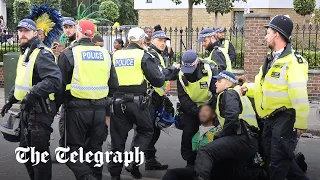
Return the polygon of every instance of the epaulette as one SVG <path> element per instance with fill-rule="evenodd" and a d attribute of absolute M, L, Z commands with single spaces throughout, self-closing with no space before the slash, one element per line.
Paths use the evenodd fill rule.
<path fill-rule="evenodd" d="M 155 57 L 152 53 L 148 51 L 147 54 L 149 54 L 152 58 L 156 58 Z"/>
<path fill-rule="evenodd" d="M 214 46 L 214 50 L 222 51 L 219 49 L 219 46 Z"/>
<path fill-rule="evenodd" d="M 68 46 L 68 49 L 71 49 L 75 47 L 76 46 L 81 45 L 77 42 L 73 43 L 72 45 Z"/>
<path fill-rule="evenodd" d="M 303 60 L 302 56 L 297 52 L 295 50 L 294 54 L 297 59 L 299 64 L 305 63 L 303 61 Z"/>
<path fill-rule="evenodd" d="M 211 69 L 217 69 L 218 67 L 217 66 L 213 61 L 209 60 L 201 60 L 199 61 L 205 64 L 208 64 L 209 65 Z"/>

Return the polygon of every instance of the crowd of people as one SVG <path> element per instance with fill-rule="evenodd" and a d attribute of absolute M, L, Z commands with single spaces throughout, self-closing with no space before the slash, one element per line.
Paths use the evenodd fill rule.
<path fill-rule="evenodd" d="M 145 153 L 146 161 L 145 170 L 167 170 L 169 165 L 160 163 L 157 159 L 155 146 L 163 129 L 171 126 L 174 122 L 175 110 L 170 100 L 165 94 L 169 81 L 177 81 L 178 98 L 181 105 L 179 113 L 180 118 L 179 127 L 183 131 L 181 142 L 181 156 L 186 162 L 186 167 L 168 170 L 163 180 L 212 179 L 257 179 L 265 178 L 274 180 L 295 179 L 308 180 L 295 158 L 294 151 L 298 137 L 307 127 L 309 108 L 307 87 L 308 71 L 308 62 L 291 48 L 290 40 L 293 24 L 288 16 L 278 15 L 273 18 L 267 26 L 266 42 L 271 50 L 253 83 L 247 82 L 245 76 L 238 77 L 233 74 L 231 63 L 235 58 L 235 51 L 232 43 L 224 38 L 224 30 L 220 28 L 201 30 L 198 41 L 210 53 L 206 59 L 199 58 L 194 50 L 188 50 L 183 54 L 181 64 L 168 65 L 168 59 L 174 56 L 169 37 L 162 30 L 160 25 L 143 29 L 137 27 L 129 30 L 127 38 L 129 43 L 126 47 L 121 39 L 114 40 L 114 51 L 110 53 L 104 48 L 103 38 L 95 33 L 95 25 L 89 20 L 80 20 L 77 24 L 74 18 L 64 18 L 62 24 L 66 42 L 65 48 L 56 59 L 52 51 L 58 45 L 53 43 L 50 47 L 44 44 L 48 34 L 45 29 L 39 29 L 33 19 L 22 19 L 17 27 L 21 51 L 18 63 L 15 83 L 1 112 L 2 116 L 16 103 L 21 101 L 21 130 L 19 141 L 22 147 L 33 146 L 40 152 L 49 151 L 49 141 L 52 130 L 51 125 L 57 112 L 61 109 L 61 119 L 59 120 L 60 146 L 69 147 L 70 151 L 67 156 L 83 147 L 85 151 L 95 153 L 102 150 L 103 142 L 107 141 L 107 150 L 124 152 L 129 130 L 135 128 L 135 133 L 131 147 L 132 151 L 136 146 Z M 66 162 L 78 180 L 102 180 L 102 167 L 96 167 L 89 163 L 78 163 Z M 33 166 L 27 162 L 25 165 L 32 180 L 48 180 L 52 178 L 52 161 Z M 261 168 L 261 163 L 253 163 L 261 169 L 256 175 L 243 176 L 250 168 L 247 162 L 254 157 L 262 155 L 265 166 Z M 107 166 L 113 180 L 120 180 L 123 163 L 113 161 Z M 126 169 L 134 178 L 141 179 L 142 175 L 136 162 L 132 162 Z"/>

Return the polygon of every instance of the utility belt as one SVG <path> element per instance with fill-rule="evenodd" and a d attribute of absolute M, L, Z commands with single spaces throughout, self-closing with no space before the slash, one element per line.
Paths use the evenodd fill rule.
<path fill-rule="evenodd" d="M 40 98 L 32 105 L 34 106 L 30 109 L 28 109 L 26 104 L 21 104 L 20 108 L 22 109 L 20 110 L 24 110 L 28 111 L 33 110 L 37 113 L 43 113 L 47 114 L 52 112 L 51 105 L 51 100 L 49 98 L 45 99 L 44 98 Z"/>
<path fill-rule="evenodd" d="M 265 117 L 261 119 L 266 120 L 272 118 L 282 112 L 290 110 L 290 111 L 294 109 L 288 109 L 284 106 L 283 106 L 279 108 L 274 111 L 269 115 L 268 115 Z"/>
<path fill-rule="evenodd" d="M 68 109 L 68 111 L 72 112 L 73 111 L 93 110 L 96 110 L 105 109 L 105 108 L 107 105 L 106 98 L 98 99 L 83 99 L 73 98 L 74 99 L 70 100 L 69 101 L 64 103 L 64 107 Z"/>

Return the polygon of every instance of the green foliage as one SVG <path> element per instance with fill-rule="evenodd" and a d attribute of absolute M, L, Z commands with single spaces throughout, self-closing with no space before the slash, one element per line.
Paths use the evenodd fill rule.
<path fill-rule="evenodd" d="M 119 16 L 119 9 L 117 5 L 112 1 L 104 1 L 106 2 L 102 2 L 100 6 L 99 5 L 100 16 L 106 19 L 108 19 L 112 21 L 113 21 L 119 18 L 120 14 Z"/>
<path fill-rule="evenodd" d="M 192 1 L 192 5 L 198 5 L 204 2 L 204 0 L 189 0 L 187 1 Z M 180 0 L 172 0 L 172 2 L 173 2 L 177 5 L 181 4 L 183 2 Z"/>
<path fill-rule="evenodd" d="M 47 3 L 51 5 L 52 7 L 56 7 L 58 10 L 60 6 L 59 5 L 59 1 L 57 0 L 31 0 L 31 4 L 32 6 L 36 5 L 38 6 L 43 5 Z"/>
<path fill-rule="evenodd" d="M 12 7 L 14 2 L 14 0 L 4 0 L 4 2 L 5 2 L 7 7 Z"/>
<path fill-rule="evenodd" d="M 134 9 L 134 0 L 112 0 L 118 5 L 119 9 L 119 13 L 120 15 L 118 19 L 114 21 L 120 22 L 119 23 L 122 25 L 137 25 L 138 23 L 138 11 Z"/>
<path fill-rule="evenodd" d="M 314 11 L 314 15 L 311 20 L 312 23 L 315 24 L 320 24 L 320 10 L 316 8 Z"/>
<path fill-rule="evenodd" d="M 299 15 L 303 16 L 312 14 L 316 6 L 316 0 L 295 0 L 293 1 L 294 9 Z"/>
<path fill-rule="evenodd" d="M 98 6 L 98 2 L 96 2 L 87 7 L 86 6 L 86 5 L 81 2 L 78 7 L 77 12 L 77 17 L 76 19 L 78 20 L 82 19 L 86 19 L 90 20 L 95 23 L 106 22 L 111 22 L 110 20 L 97 16 L 104 11 L 98 10 L 100 11 L 96 11 L 89 13 L 90 9 L 96 7 L 94 6 Z"/>
<path fill-rule="evenodd" d="M 216 14 L 220 13 L 222 15 L 228 13 L 232 11 L 233 3 L 229 0 L 207 0 L 206 3 L 206 9 L 208 13 L 214 13 Z"/>
<path fill-rule="evenodd" d="M 31 4 L 30 0 L 15 0 L 13 4 L 14 16 L 14 22 L 17 23 L 30 13 L 30 10 Z"/>
<path fill-rule="evenodd" d="M 61 0 L 61 4 L 62 14 L 64 17 L 72 17 L 76 18 L 77 16 L 77 6 L 75 6 L 76 2 L 76 0 Z"/>

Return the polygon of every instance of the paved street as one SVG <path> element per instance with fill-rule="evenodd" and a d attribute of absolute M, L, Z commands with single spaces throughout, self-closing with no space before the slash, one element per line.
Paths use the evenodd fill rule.
<path fill-rule="evenodd" d="M 179 130 L 170 128 L 167 134 L 163 132 L 156 146 L 158 150 L 157 155 L 159 161 L 169 164 L 169 168 L 174 168 L 183 167 L 187 164 L 182 160 L 180 153 L 180 149 L 181 131 Z M 19 164 L 16 160 L 14 151 L 18 144 L 10 143 L 6 141 L 0 136 L 0 180 L 28 180 L 27 172 L 23 164 Z M 308 175 L 311 180 L 320 180 L 320 158 L 319 154 L 320 144 L 320 139 L 317 138 L 305 139 L 301 139 L 300 147 L 300 151 L 305 154 L 308 165 Z M 71 180 L 75 179 L 73 174 L 65 164 L 59 164 L 55 163 L 53 166 L 53 180 L 57 180 L 66 179 Z M 141 168 L 144 178 L 142 179 L 151 180 L 160 179 L 164 175 L 165 171 L 144 171 L 144 164 Z M 55 149 L 58 145 L 59 136 L 58 127 L 58 120 L 56 119 L 52 125 L 54 129 L 53 135 L 53 139 L 51 143 L 51 152 L 53 155 Z M 315 109 L 316 105 L 312 105 L 313 107 L 308 121 L 309 127 L 314 129 L 320 127 L 320 121 L 316 120 L 315 113 Z M 104 180 L 111 179 L 105 164 L 104 173 Z M 126 147 L 129 147 L 134 133 L 131 131 L 128 138 Z M 131 179 L 128 173 L 123 169 L 123 179 Z M 2 107 L 3 97 L 3 93 L 0 93 L 1 108 Z M 173 97 L 173 102 L 177 99 Z M 1 92 L 4 90 L 0 88 Z"/>

